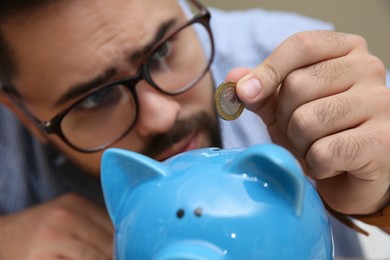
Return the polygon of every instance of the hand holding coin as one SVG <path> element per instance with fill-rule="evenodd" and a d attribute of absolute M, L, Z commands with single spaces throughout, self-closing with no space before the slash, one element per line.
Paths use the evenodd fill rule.
<path fill-rule="evenodd" d="M 214 95 L 214 104 L 217 110 L 218 115 L 225 120 L 233 120 L 239 117 L 243 111 L 244 107 L 244 103 L 239 99 L 236 93 L 236 83 L 229 81 L 230 82 L 225 82 L 220 85 L 217 89 Z"/>

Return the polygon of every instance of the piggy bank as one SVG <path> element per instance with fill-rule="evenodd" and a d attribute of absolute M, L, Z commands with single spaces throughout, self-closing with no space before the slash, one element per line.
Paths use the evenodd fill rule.
<path fill-rule="evenodd" d="M 116 259 L 313 259 L 333 259 L 332 236 L 326 212 L 316 190 L 305 176 L 295 158 L 281 147 L 271 144 L 262 144 L 243 149 L 225 150 L 211 148 L 189 151 L 175 156 L 162 163 L 134 152 L 114 148 L 106 150 L 103 155 L 101 176 L 103 190 L 108 211 L 115 228 L 114 255 Z"/>

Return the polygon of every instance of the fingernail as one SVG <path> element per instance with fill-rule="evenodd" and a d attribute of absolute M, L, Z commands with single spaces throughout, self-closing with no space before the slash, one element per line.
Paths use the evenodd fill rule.
<path fill-rule="evenodd" d="M 261 83 L 258 79 L 254 78 L 251 78 L 243 83 L 242 88 L 248 98 L 254 98 L 258 96 L 261 92 L 262 88 L 262 84 Z"/>

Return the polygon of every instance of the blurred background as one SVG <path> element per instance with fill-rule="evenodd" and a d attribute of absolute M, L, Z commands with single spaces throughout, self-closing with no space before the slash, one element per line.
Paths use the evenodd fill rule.
<path fill-rule="evenodd" d="M 329 0 L 325 1 L 315 0 L 297 0 L 293 1 L 285 0 L 280 1 L 240 0 L 202 0 L 201 2 L 208 6 L 212 6 L 227 10 L 232 9 L 246 9 L 255 7 L 272 10 L 288 11 L 295 12 L 308 16 L 320 19 L 324 21 L 331 22 L 335 27 L 337 31 L 346 32 L 361 35 L 367 40 L 370 52 L 379 57 L 386 64 L 386 68 L 390 70 L 390 0 Z"/>

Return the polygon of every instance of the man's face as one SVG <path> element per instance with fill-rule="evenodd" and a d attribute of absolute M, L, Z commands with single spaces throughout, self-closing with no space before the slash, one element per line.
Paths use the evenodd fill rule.
<path fill-rule="evenodd" d="M 59 1 L 36 12 L 13 18 L 2 28 L 6 39 L 12 48 L 20 72 L 13 81 L 16 88 L 21 95 L 23 103 L 39 120 L 46 121 L 74 103 L 77 97 L 61 102 L 64 96 L 76 87 L 91 82 L 110 71 L 116 71 L 98 84 L 105 83 L 135 74 L 142 57 L 138 60 L 129 58 L 147 46 L 156 36 L 161 25 L 171 20 L 176 20 L 173 28 L 187 21 L 176 0 L 157 1 L 153 0 L 106 0 L 86 1 L 70 0 L 68 1 Z M 198 84 L 186 92 L 176 96 L 166 96 L 143 81 L 137 85 L 136 90 L 139 102 L 138 119 L 130 132 L 112 146 L 140 152 L 159 160 L 163 160 L 180 152 L 196 148 L 219 145 L 217 121 L 212 104 L 212 80 L 210 74 L 206 75 Z M 82 168 L 88 172 L 97 176 L 99 173 L 101 152 L 89 154 L 78 152 L 69 147 L 60 139 L 52 134 L 46 137 Z M 189 41 L 197 41 L 195 34 L 189 37 Z"/>

